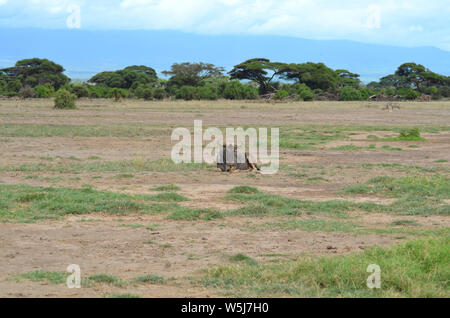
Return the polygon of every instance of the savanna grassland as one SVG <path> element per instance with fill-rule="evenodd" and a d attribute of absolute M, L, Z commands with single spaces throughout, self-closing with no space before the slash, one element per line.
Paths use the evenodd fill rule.
<path fill-rule="evenodd" d="M 209 296 L 346 297 L 449 297 L 450 261 L 450 102 L 403 102 L 393 113 L 382 109 L 385 103 L 367 102 L 319 102 L 271 103 L 243 101 L 144 102 L 140 101 L 79 100 L 75 110 L 55 110 L 51 99 L 11 100 L 0 100 L 0 297 L 205 297 Z M 170 159 L 172 130 L 177 127 L 192 128 L 195 119 L 202 119 L 204 127 L 278 127 L 280 131 L 280 171 L 274 175 L 245 172 L 220 173 L 213 164 L 174 164 Z M 82 272 L 82 289 L 68 289 L 65 284 L 68 264 L 79 264 Z M 366 287 L 368 264 L 378 264 L 381 268 L 382 289 L 372 290 Z"/>

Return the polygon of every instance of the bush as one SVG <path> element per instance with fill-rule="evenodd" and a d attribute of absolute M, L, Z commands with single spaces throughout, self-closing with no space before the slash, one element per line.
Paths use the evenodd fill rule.
<path fill-rule="evenodd" d="M 48 98 L 53 96 L 55 91 L 54 87 L 52 86 L 48 83 L 44 84 L 46 85 L 39 85 L 34 87 L 34 91 L 39 98 Z"/>
<path fill-rule="evenodd" d="M 153 98 L 153 92 L 151 88 L 148 87 L 143 89 L 141 95 L 142 93 L 141 97 L 145 100 L 152 100 Z"/>
<path fill-rule="evenodd" d="M 164 99 L 164 98 L 166 94 L 164 89 L 162 88 L 156 88 L 153 92 L 153 96 L 155 99 L 160 100 Z"/>
<path fill-rule="evenodd" d="M 421 94 L 417 91 L 413 89 L 409 88 L 400 88 L 397 93 L 401 96 L 400 97 L 404 99 L 411 100 L 417 99 Z"/>
<path fill-rule="evenodd" d="M 283 89 L 278 90 L 274 95 L 274 98 L 277 100 L 282 100 L 289 97 L 289 92 Z"/>
<path fill-rule="evenodd" d="M 176 99 L 180 99 L 189 100 L 197 99 L 197 91 L 196 87 L 185 85 L 186 86 L 182 86 L 180 89 L 176 90 L 176 94 L 175 95 Z"/>
<path fill-rule="evenodd" d="M 74 84 L 71 89 L 71 92 L 77 96 L 79 98 L 83 97 L 87 97 L 89 96 L 89 92 L 87 88 L 83 85 L 79 84 Z"/>
<path fill-rule="evenodd" d="M 340 95 L 339 100 L 344 101 L 357 101 L 367 99 L 361 94 L 360 90 L 353 88 L 349 86 L 344 86 L 340 91 Z"/>
<path fill-rule="evenodd" d="M 258 96 L 258 89 L 249 85 L 245 85 L 241 83 L 238 81 L 231 81 L 227 83 L 226 83 L 224 88 L 223 91 L 223 97 L 227 99 L 235 100 L 238 99 L 256 99 Z"/>
<path fill-rule="evenodd" d="M 311 89 L 305 84 L 303 84 L 303 83 L 299 85 L 297 90 L 296 92 L 299 97 L 300 98 L 305 101 L 309 101 L 313 100 L 315 96 Z"/>
<path fill-rule="evenodd" d="M 209 85 L 205 86 L 202 86 L 197 89 L 199 99 L 206 100 L 217 100 L 218 98 L 217 88 L 213 86 Z"/>
<path fill-rule="evenodd" d="M 75 107 L 75 101 L 77 98 L 77 96 L 71 93 L 65 89 L 61 89 L 56 92 L 55 99 L 55 108 L 62 109 L 74 109 Z"/>
<path fill-rule="evenodd" d="M 30 86 L 26 86 L 26 87 L 20 89 L 19 95 L 23 98 L 31 98 L 35 96 L 35 92 Z"/>

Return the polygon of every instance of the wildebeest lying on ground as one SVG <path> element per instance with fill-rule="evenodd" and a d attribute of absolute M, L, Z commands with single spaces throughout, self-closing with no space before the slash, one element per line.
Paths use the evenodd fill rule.
<path fill-rule="evenodd" d="M 248 152 L 242 152 L 242 154 L 238 154 L 238 149 L 237 145 L 233 145 L 223 145 L 223 147 L 219 153 L 217 157 L 217 167 L 223 172 L 230 172 L 234 170 L 260 170 L 256 163 L 256 161 L 251 158 Z"/>

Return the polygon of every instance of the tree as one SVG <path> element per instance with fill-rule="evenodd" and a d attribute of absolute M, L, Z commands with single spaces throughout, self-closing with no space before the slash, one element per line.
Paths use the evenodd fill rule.
<path fill-rule="evenodd" d="M 325 64 L 321 63 L 316 63 L 309 62 L 301 64 L 288 64 L 285 68 L 281 70 L 282 78 L 289 80 L 295 80 L 299 83 L 303 83 L 312 89 L 318 89 L 327 90 L 336 87 L 339 81 L 338 74 L 330 68 L 328 68 Z"/>
<path fill-rule="evenodd" d="M 338 79 L 338 84 L 340 87 L 349 86 L 356 88 L 360 87 L 360 78 L 359 80 L 360 75 L 355 73 L 352 73 L 347 70 L 341 69 L 335 70 L 336 75 L 337 73 Z"/>
<path fill-rule="evenodd" d="M 396 75 L 405 79 L 411 85 L 415 88 L 419 88 L 424 80 L 424 78 L 423 73 L 426 71 L 424 66 L 419 64 L 413 63 L 404 63 L 398 67 L 395 73 L 395 75 Z"/>
<path fill-rule="evenodd" d="M 129 66 L 124 69 L 126 71 L 131 71 L 145 74 L 146 75 L 153 79 L 153 81 L 154 81 L 158 80 L 156 71 L 152 68 L 147 66 L 141 65 L 139 66 L 135 65 L 133 66 Z"/>
<path fill-rule="evenodd" d="M 153 83 L 157 81 L 156 71 L 149 67 L 140 65 L 142 66 L 129 66 L 124 69 L 116 71 L 107 71 L 101 72 L 93 76 L 89 81 L 98 85 L 103 85 L 112 88 L 119 88 L 126 89 L 135 88 L 140 85 L 145 84 Z"/>
<path fill-rule="evenodd" d="M 229 73 L 231 79 L 246 80 L 250 80 L 256 82 L 259 86 L 259 90 L 260 94 L 264 94 L 269 93 L 275 90 L 275 88 L 272 82 L 274 78 L 282 74 L 283 70 L 287 67 L 285 63 L 272 62 L 268 59 L 260 58 L 255 58 L 246 61 L 240 64 L 235 66 Z"/>
<path fill-rule="evenodd" d="M 223 67 L 216 67 L 215 65 L 201 62 L 195 63 L 184 62 L 180 64 L 176 63 L 172 65 L 170 70 L 163 71 L 162 74 L 171 76 L 168 82 L 168 86 L 175 86 L 179 87 L 186 86 L 192 86 L 196 87 L 201 85 L 203 81 L 212 78 L 222 78 L 224 69 Z"/>
<path fill-rule="evenodd" d="M 46 59 L 32 58 L 34 59 L 26 59 L 16 62 L 15 66 L 9 68 L 1 69 L 0 73 L 7 77 L 9 81 L 19 80 L 23 86 L 29 86 L 34 87 L 38 85 L 43 85 L 48 83 L 56 89 L 58 89 L 66 84 L 67 84 L 71 81 L 67 76 L 63 74 L 64 68 L 60 65 Z"/>

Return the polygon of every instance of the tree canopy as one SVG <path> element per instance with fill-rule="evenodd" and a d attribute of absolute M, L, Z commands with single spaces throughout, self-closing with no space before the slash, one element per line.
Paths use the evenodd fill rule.
<path fill-rule="evenodd" d="M 175 86 L 179 87 L 186 86 L 198 86 L 202 84 L 202 81 L 213 78 L 223 78 L 224 67 L 218 67 L 213 64 L 205 63 L 201 62 L 197 63 L 184 62 L 182 63 L 176 63 L 172 65 L 170 70 L 163 71 L 162 74 L 171 76 L 168 82 L 168 86 Z"/>
<path fill-rule="evenodd" d="M 6 68 L 0 70 L 0 74 L 9 81 L 19 80 L 23 86 L 29 86 L 34 87 L 39 85 L 43 85 L 48 83 L 58 90 L 62 86 L 70 82 L 70 80 L 67 76 L 63 74 L 64 68 L 60 65 L 46 59 L 33 58 L 31 59 L 25 59 L 17 62 L 14 67 Z"/>
<path fill-rule="evenodd" d="M 147 84 L 152 83 L 157 81 L 156 71 L 152 68 L 145 66 L 129 66 L 122 70 L 114 71 L 105 71 L 97 74 L 90 79 L 89 82 L 97 84 L 106 86 L 112 88 L 119 88 L 128 89 L 135 86 L 142 84 Z"/>
<path fill-rule="evenodd" d="M 333 70 L 322 63 L 307 62 L 302 64 L 288 64 L 282 71 L 282 78 L 289 80 L 295 80 L 299 83 L 303 83 L 312 89 L 320 89 L 325 90 L 336 87 L 339 80 L 338 74 Z"/>
<path fill-rule="evenodd" d="M 240 64 L 235 66 L 229 73 L 232 79 L 245 80 L 250 80 L 258 83 L 260 92 L 261 94 L 265 94 L 274 91 L 275 87 L 272 83 L 273 79 L 282 74 L 283 70 L 287 67 L 285 63 L 272 62 L 268 59 L 260 58 L 255 58 L 246 61 Z"/>

